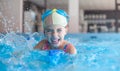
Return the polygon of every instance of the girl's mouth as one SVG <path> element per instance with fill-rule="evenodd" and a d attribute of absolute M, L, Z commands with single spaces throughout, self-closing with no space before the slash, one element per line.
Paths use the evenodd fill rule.
<path fill-rule="evenodd" d="M 53 40 L 52 41 L 53 44 L 58 44 L 60 40 L 61 39 L 55 39 Z"/>

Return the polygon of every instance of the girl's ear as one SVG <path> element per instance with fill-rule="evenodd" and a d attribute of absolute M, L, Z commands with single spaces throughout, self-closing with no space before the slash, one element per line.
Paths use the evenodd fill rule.
<path fill-rule="evenodd" d="M 68 24 L 66 27 L 65 25 L 66 33 L 67 33 L 69 28 Z"/>

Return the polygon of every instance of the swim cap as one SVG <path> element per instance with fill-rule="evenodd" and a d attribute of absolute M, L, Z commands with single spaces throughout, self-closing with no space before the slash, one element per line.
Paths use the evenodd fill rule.
<path fill-rule="evenodd" d="M 60 25 L 64 27 L 68 24 L 69 18 L 69 17 L 65 11 L 60 9 L 54 9 L 52 10 L 48 10 L 42 15 L 42 19 L 43 27 L 47 26 L 46 25 L 45 20 L 50 14 L 52 17 L 52 19 L 53 23 L 51 24 L 56 25 Z"/>

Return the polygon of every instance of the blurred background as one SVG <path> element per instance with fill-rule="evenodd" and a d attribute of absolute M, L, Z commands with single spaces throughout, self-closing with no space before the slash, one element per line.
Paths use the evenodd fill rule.
<path fill-rule="evenodd" d="M 41 20 L 41 14 L 47 9 L 54 9 L 52 8 L 62 9 L 66 11 L 69 15 L 70 16 L 69 29 L 69 33 L 115 33 L 113 32 L 118 33 L 120 32 L 120 10 L 119 12 L 120 6 L 120 0 L 0 0 L 0 33 L 4 33 L 13 31 L 15 32 L 22 33 L 31 32 L 29 33 L 38 32 L 42 32 L 43 30 Z"/>

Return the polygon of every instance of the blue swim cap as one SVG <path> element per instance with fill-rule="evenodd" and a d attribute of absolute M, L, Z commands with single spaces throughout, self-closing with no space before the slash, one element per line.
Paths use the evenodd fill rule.
<path fill-rule="evenodd" d="M 52 15 L 53 24 L 55 25 L 58 24 L 64 26 L 64 27 L 68 24 L 69 18 L 68 14 L 63 10 L 61 9 L 53 9 L 51 10 L 47 10 L 47 11 L 43 13 L 42 18 L 43 27 L 45 27 L 45 23 L 46 25 L 45 20 L 49 15 Z"/>

